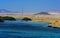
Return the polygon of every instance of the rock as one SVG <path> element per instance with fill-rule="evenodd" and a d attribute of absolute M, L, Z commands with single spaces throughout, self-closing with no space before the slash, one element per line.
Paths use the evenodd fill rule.
<path fill-rule="evenodd" d="M 47 27 L 51 27 L 53 26 L 49 26 Z"/>
<path fill-rule="evenodd" d="M 32 19 L 30 18 L 24 17 L 26 18 L 24 18 L 21 20 L 28 21 L 32 21 Z"/>
<path fill-rule="evenodd" d="M 2 18 L 0 15 L 0 22 L 4 22 L 3 16 Z"/>
<path fill-rule="evenodd" d="M 15 21 L 16 19 L 13 17 L 6 16 L 2 18 L 5 20 Z"/>

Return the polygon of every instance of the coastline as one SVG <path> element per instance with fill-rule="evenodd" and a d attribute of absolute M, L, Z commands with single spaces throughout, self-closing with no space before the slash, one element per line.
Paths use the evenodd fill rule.
<path fill-rule="evenodd" d="M 49 24 L 50 26 L 52 26 L 52 27 L 60 27 L 59 25 L 60 25 L 60 15 L 21 15 L 21 14 L 4 14 L 4 15 L 2 15 L 2 16 L 10 16 L 16 18 L 16 19 L 22 19 L 26 17 L 32 19 L 32 22 L 47 22 L 52 24 Z M 0 15 L 1 16 L 1 15 Z M 57 21 L 57 22 L 56 21 Z"/>

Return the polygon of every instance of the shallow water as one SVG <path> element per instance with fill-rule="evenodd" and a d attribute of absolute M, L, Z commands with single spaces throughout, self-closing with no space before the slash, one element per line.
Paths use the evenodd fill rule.
<path fill-rule="evenodd" d="M 60 29 L 54 28 L 52 28 L 48 27 L 48 23 L 46 22 L 26 22 L 19 20 L 15 21 L 6 21 L 2 23 L 0 21 L 0 38 L 60 38 Z"/>

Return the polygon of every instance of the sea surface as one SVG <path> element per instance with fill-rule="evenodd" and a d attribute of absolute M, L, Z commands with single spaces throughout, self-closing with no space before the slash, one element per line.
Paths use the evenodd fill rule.
<path fill-rule="evenodd" d="M 0 38 L 60 38 L 60 29 L 58 28 L 56 28 L 48 27 L 48 22 L 28 22 L 19 20 L 13 21 L 7 21 L 7 20 L 4 22 L 0 22 Z"/>

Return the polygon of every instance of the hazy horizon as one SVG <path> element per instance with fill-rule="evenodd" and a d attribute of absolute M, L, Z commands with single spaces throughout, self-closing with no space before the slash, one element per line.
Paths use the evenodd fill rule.
<path fill-rule="evenodd" d="M 13 11 L 17 11 L 21 13 L 23 9 L 24 14 L 25 13 L 38 13 L 42 11 L 45 12 L 47 12 L 51 10 L 60 10 L 60 0 L 0 0 L 0 9 L 5 9 Z"/>

